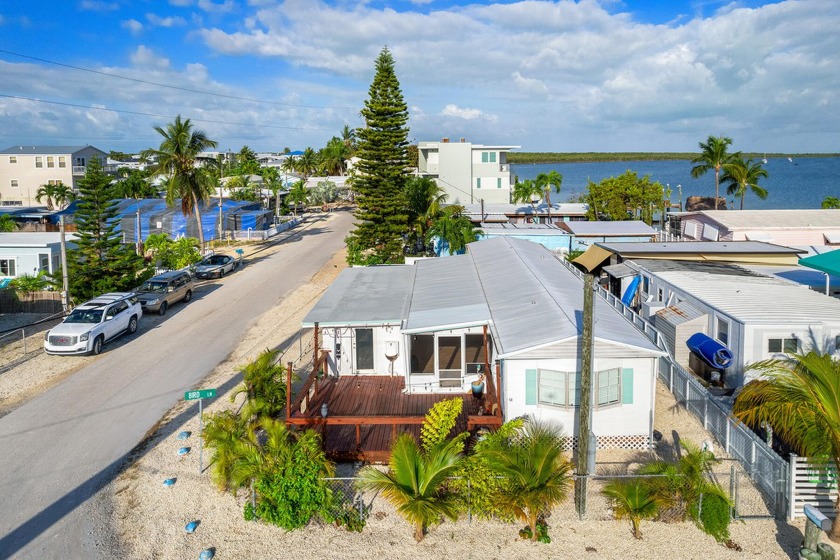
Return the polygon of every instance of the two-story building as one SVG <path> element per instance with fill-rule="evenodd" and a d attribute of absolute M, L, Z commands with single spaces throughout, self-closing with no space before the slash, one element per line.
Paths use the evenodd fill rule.
<path fill-rule="evenodd" d="M 44 185 L 64 184 L 76 191 L 78 182 L 85 174 L 87 163 L 96 157 L 105 165 L 107 153 L 97 148 L 89 146 L 14 146 L 0 151 L 0 206 L 31 206 L 37 203 L 36 198 L 38 189 Z"/>
<path fill-rule="evenodd" d="M 467 142 L 462 138 L 457 142 L 450 142 L 447 137 L 438 142 L 418 142 L 418 176 L 435 178 L 437 183 L 448 195 L 448 203 L 465 205 L 483 201 L 487 203 L 509 203 L 512 189 L 512 179 L 506 157 L 507 152 L 521 146 L 488 146 Z"/>

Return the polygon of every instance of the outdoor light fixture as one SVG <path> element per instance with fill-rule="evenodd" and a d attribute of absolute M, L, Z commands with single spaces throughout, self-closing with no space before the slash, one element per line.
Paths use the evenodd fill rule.
<path fill-rule="evenodd" d="M 326 402 L 321 405 L 321 411 L 320 409 L 321 415 L 325 419 L 328 415 L 328 406 Z"/>

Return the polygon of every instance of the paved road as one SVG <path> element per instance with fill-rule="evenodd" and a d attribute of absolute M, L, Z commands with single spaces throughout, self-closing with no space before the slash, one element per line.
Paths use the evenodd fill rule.
<path fill-rule="evenodd" d="M 105 502 L 100 491 L 117 476 L 119 467 L 129 453 L 164 414 L 232 352 L 252 321 L 308 279 L 340 248 L 353 220 L 349 212 L 336 212 L 323 222 L 316 222 L 283 243 L 282 249 L 263 258 L 258 252 L 246 266 L 157 326 L 148 321 L 131 341 L 118 347 L 108 347 L 101 358 L 55 387 L 0 419 L 0 558 L 102 558 L 108 551 L 97 523 L 108 519 L 98 508 Z"/>

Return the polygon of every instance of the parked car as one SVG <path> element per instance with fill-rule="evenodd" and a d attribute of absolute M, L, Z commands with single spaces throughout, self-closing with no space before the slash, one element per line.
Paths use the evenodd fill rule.
<path fill-rule="evenodd" d="M 117 292 L 104 294 L 76 307 L 62 322 L 45 333 L 45 352 L 49 354 L 100 354 L 104 344 L 126 332 L 131 334 L 137 331 L 139 321 L 143 313 L 141 304 L 134 293 Z"/>
<path fill-rule="evenodd" d="M 180 301 L 190 302 L 194 286 L 191 274 L 184 270 L 165 272 L 146 281 L 136 292 L 138 298 L 145 312 L 156 312 L 161 316 L 165 314 L 169 306 Z"/>
<path fill-rule="evenodd" d="M 206 257 L 197 263 L 194 267 L 196 277 L 201 279 L 216 278 L 222 278 L 226 273 L 231 272 L 237 268 L 239 261 L 232 256 L 220 254 L 214 254 Z"/>

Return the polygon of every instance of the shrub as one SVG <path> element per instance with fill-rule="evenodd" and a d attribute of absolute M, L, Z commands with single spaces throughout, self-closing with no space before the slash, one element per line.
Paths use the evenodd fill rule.
<path fill-rule="evenodd" d="M 731 521 L 731 504 L 727 498 L 717 493 L 703 494 L 692 514 L 692 517 L 697 519 L 699 527 L 707 534 L 713 537 L 719 542 L 725 542 L 729 540 L 730 536 L 729 528 Z"/>

